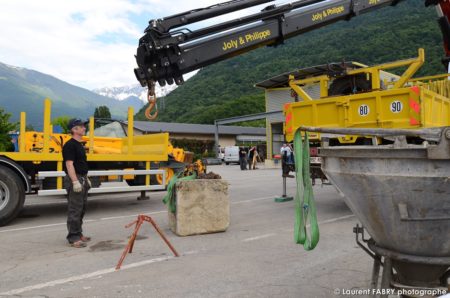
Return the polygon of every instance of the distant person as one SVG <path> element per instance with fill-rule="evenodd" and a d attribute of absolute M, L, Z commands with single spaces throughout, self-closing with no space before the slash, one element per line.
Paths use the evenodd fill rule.
<path fill-rule="evenodd" d="M 243 147 L 239 147 L 239 157 L 240 169 L 243 170 L 247 170 L 247 163 L 246 158 L 247 154 L 244 148 Z"/>
<path fill-rule="evenodd" d="M 253 148 L 254 149 L 253 160 L 252 159 L 253 170 L 257 169 L 257 167 L 256 166 L 258 161 L 260 161 L 260 158 L 259 154 L 258 149 L 255 145 Z"/>
<path fill-rule="evenodd" d="M 280 153 L 283 159 L 285 159 L 286 162 L 290 163 L 294 162 L 293 161 L 292 155 L 293 151 L 290 145 L 291 144 L 288 144 L 284 143 L 281 148 L 280 151 Z"/>
<path fill-rule="evenodd" d="M 82 229 L 83 219 L 85 214 L 87 202 L 88 191 L 92 186 L 87 176 L 88 170 L 88 165 L 84 147 L 81 142 L 86 130 L 84 123 L 79 119 L 71 119 L 68 124 L 68 128 L 72 136 L 70 140 L 65 143 L 62 151 L 64 168 L 66 175 L 64 182 L 67 193 L 68 205 L 67 226 L 68 232 L 67 239 L 71 246 L 77 248 L 86 247 L 86 242 L 90 241 L 90 237 L 83 236 Z"/>
<path fill-rule="evenodd" d="M 249 170 L 255 169 L 255 165 L 256 161 L 255 158 L 257 153 L 256 151 L 256 147 L 254 146 L 249 150 L 248 157 Z"/>

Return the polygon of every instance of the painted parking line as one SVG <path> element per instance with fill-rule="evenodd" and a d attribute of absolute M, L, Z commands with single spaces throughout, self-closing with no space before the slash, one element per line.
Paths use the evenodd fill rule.
<path fill-rule="evenodd" d="M 141 214 L 150 215 L 160 214 L 163 213 L 167 213 L 167 211 L 165 210 L 159 210 L 161 211 L 157 211 L 148 213 L 143 213 L 127 215 L 120 216 L 106 217 L 98 219 L 92 219 L 84 220 L 85 223 L 92 222 L 98 222 L 107 220 L 124 219 L 122 218 L 136 217 Z M 0 233 L 12 232 L 44 228 L 58 226 L 64 226 L 68 223 L 64 222 L 49 224 L 33 226 L 18 228 L 8 229 L 4 230 L 0 230 Z M 233 202 L 229 203 L 232 205 L 257 201 L 272 199 L 277 196 L 274 195 L 274 196 L 259 198 L 250 199 L 241 201 Z"/>
<path fill-rule="evenodd" d="M 55 199 L 55 201 L 39 202 L 26 203 L 25 202 L 24 207 L 33 206 L 59 205 L 60 204 L 67 204 L 67 199 L 63 198 L 59 199 Z M 112 199 L 107 197 L 105 198 L 89 198 L 89 202 L 106 200 L 110 200 Z"/>
<path fill-rule="evenodd" d="M 252 237 L 244 239 L 241 241 L 246 242 L 253 241 L 262 239 L 274 236 L 277 234 L 269 233 L 271 234 L 268 234 Z"/>
<path fill-rule="evenodd" d="M 68 283 L 97 277 L 116 272 L 117 270 L 113 267 L 79 275 L 77 275 L 65 278 L 42 283 L 37 284 L 16 289 L 10 290 L 6 292 L 0 293 L 0 297 L 3 296 L 9 296 L 23 294 L 21 293 L 32 291 L 64 284 Z M 166 257 L 161 257 L 129 264 L 121 267 L 120 271 L 122 271 L 133 268 L 140 267 L 150 264 L 164 261 L 177 258 L 173 256 L 164 256 Z M 191 255 L 196 253 L 199 251 L 191 251 L 183 254 L 183 255 Z"/>
<path fill-rule="evenodd" d="M 320 225 L 328 224 L 354 217 L 356 215 L 350 214 L 352 215 L 348 215 L 334 218 L 326 220 L 320 221 L 317 223 Z M 246 242 L 258 240 L 267 238 L 272 237 L 278 235 L 274 233 L 269 233 L 271 234 L 266 234 L 258 236 L 256 236 L 248 238 L 242 240 L 242 242 Z M 294 231 L 293 227 L 288 229 L 281 230 L 284 232 L 292 232 Z M 308 223 L 307 227 L 311 226 Z"/>
<path fill-rule="evenodd" d="M 230 203 L 234 205 L 235 204 L 245 203 L 257 201 L 272 199 L 276 198 L 276 197 L 280 195 L 273 195 L 271 196 L 259 198 L 256 198 L 252 199 L 244 200 L 232 202 Z"/>
<path fill-rule="evenodd" d="M 128 215 L 121 216 L 117 216 L 109 217 L 100 218 L 100 221 L 109 220 L 119 219 L 133 217 L 138 217 L 136 216 L 143 214 L 141 213 L 138 214 Z M 160 210 L 162 211 L 157 211 L 149 213 L 144 214 L 146 215 L 152 215 L 164 213 L 167 213 L 167 210 Z"/>
<path fill-rule="evenodd" d="M 99 222 L 109 220 L 119 219 L 131 217 L 136 217 L 141 214 L 147 215 L 151 215 L 163 213 L 165 213 L 168 211 L 154 211 L 156 212 L 135 214 L 122 216 L 108 217 L 97 219 L 91 219 L 83 220 L 84 223 L 95 222 Z M 34 226 L 19 228 L 4 230 L 0 230 L 0 233 L 13 232 L 27 230 L 43 228 L 58 226 L 64 226 L 68 224 L 65 222 L 61 222 L 63 223 L 58 223 L 42 225 Z"/>
<path fill-rule="evenodd" d="M 355 216 L 354 214 L 350 214 L 348 215 L 347 215 L 339 217 L 326 220 L 320 221 L 317 223 L 320 225 L 332 223 L 343 220 L 350 218 L 356 217 Z M 292 232 L 295 230 L 293 228 L 282 230 L 288 232 Z M 307 224 L 306 227 L 310 227 L 310 224 Z"/>

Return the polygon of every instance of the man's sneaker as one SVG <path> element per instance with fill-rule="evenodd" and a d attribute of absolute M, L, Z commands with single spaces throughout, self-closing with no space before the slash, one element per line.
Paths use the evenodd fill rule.
<path fill-rule="evenodd" d="M 85 244 L 82 240 L 78 240 L 78 241 L 71 243 L 70 244 L 71 247 L 78 248 L 82 248 L 87 246 L 86 243 Z"/>
<path fill-rule="evenodd" d="M 91 237 L 85 236 L 82 235 L 80 238 L 81 241 L 85 243 L 91 241 Z"/>

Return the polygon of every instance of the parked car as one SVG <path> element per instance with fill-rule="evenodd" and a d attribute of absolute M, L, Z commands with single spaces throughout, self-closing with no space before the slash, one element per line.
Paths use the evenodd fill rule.
<path fill-rule="evenodd" d="M 239 147 L 237 146 L 226 146 L 224 152 L 224 161 L 226 165 L 229 165 L 231 163 L 239 163 Z"/>

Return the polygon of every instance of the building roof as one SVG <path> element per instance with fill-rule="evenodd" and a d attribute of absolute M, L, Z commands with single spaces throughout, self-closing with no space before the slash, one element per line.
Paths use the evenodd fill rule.
<path fill-rule="evenodd" d="M 256 87 L 265 88 L 263 89 L 276 88 L 289 87 L 288 83 L 290 75 L 294 75 L 295 79 L 303 79 L 308 77 L 317 76 L 329 73 L 340 73 L 342 74 L 345 69 L 351 69 L 360 68 L 365 66 L 361 64 L 356 62 L 346 62 L 342 63 L 333 63 L 314 66 L 295 70 L 296 71 L 287 72 L 273 77 L 263 81 L 255 84 Z"/>
<path fill-rule="evenodd" d="M 137 129 L 146 133 L 164 132 L 184 134 L 215 134 L 215 125 L 196 124 L 176 123 L 159 122 L 141 121 L 134 121 L 134 127 Z M 219 126 L 219 134 L 232 135 L 260 135 L 262 136 L 266 134 L 266 128 L 251 127 L 231 126 Z"/>

